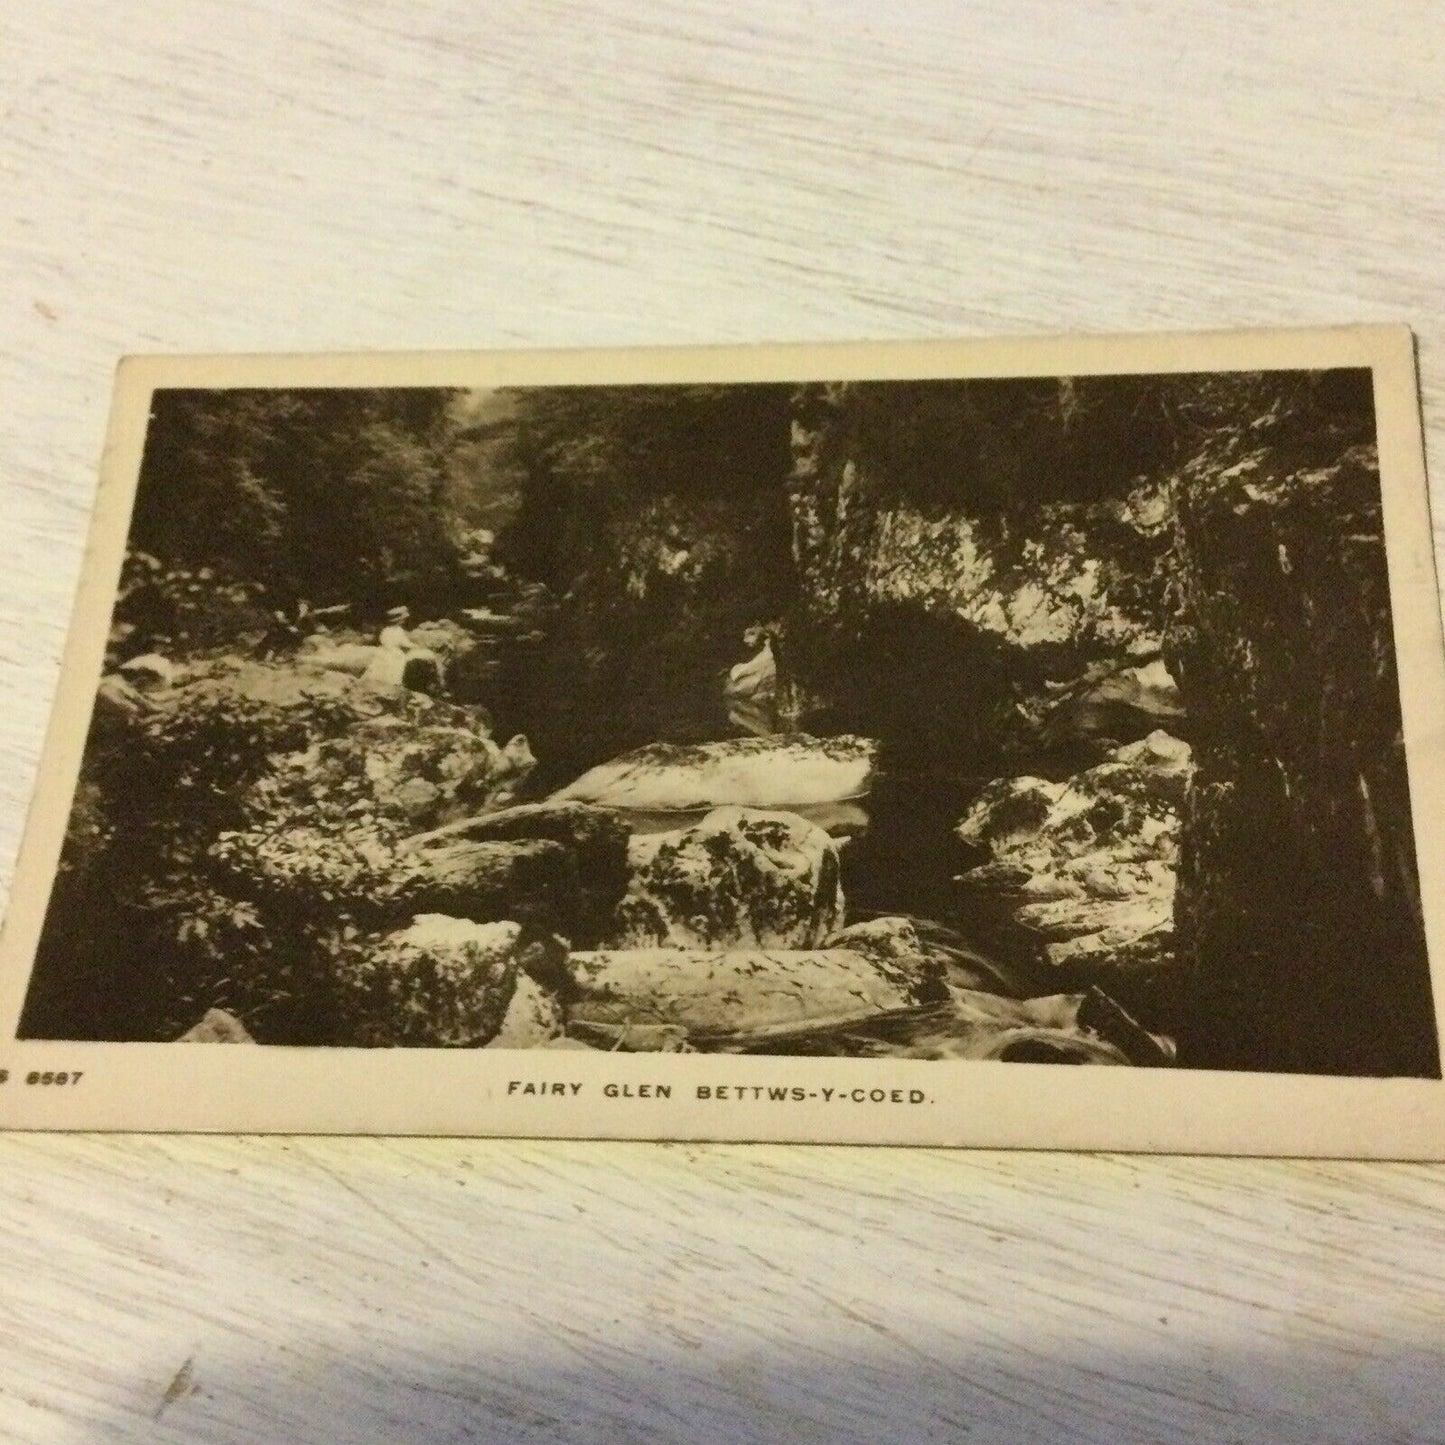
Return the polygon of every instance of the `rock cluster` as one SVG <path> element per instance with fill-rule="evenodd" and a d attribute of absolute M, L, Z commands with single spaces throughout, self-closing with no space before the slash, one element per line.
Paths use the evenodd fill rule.
<path fill-rule="evenodd" d="M 636 755 L 612 770 L 650 802 L 687 776 L 685 792 L 721 804 L 669 831 L 632 833 L 623 813 L 567 797 L 488 810 L 500 751 L 484 733 L 460 727 L 445 706 L 410 697 L 405 728 L 389 710 L 359 720 L 346 712 L 352 693 L 322 688 L 350 725 L 337 735 L 296 739 L 242 794 L 252 827 L 226 831 L 210 849 L 210 868 L 227 897 L 248 897 L 282 955 L 310 949 L 310 1006 L 325 1009 L 325 1042 L 365 1046 L 533 1048 L 563 1045 L 631 1050 L 817 1048 L 835 1035 L 867 1054 L 869 1030 L 892 1030 L 890 1050 L 951 1056 L 1114 1059 L 1115 1047 L 1078 1022 L 1076 999 L 1055 1006 L 982 992 L 905 918 L 871 918 L 846 926 L 837 839 L 799 814 L 732 803 L 724 786 L 754 786 L 746 765 L 757 753 L 748 741 L 669 750 L 649 782 Z M 781 755 L 801 778 L 848 784 L 837 763 L 869 755 L 856 741 L 794 742 Z M 213 1008 L 186 1041 L 269 1040 L 266 1008 L 257 1008 L 250 1033 L 237 1015 Z M 246 670 L 243 688 L 303 709 L 314 696 L 299 676 Z M 251 959 L 258 978 L 279 967 L 279 957 Z M 235 674 L 213 687 L 237 687 Z"/>
<path fill-rule="evenodd" d="M 1172 974 L 1174 897 L 1178 865 L 1180 818 L 1192 769 L 1190 746 L 1161 730 L 1112 752 L 1105 761 L 1061 782 L 1032 777 L 1001 779 L 987 786 L 958 828 L 959 839 L 987 853 L 987 859 L 960 879 L 971 895 L 1003 906 L 1005 930 L 1070 985 L 1097 982 L 1122 999 L 1146 999 Z"/>

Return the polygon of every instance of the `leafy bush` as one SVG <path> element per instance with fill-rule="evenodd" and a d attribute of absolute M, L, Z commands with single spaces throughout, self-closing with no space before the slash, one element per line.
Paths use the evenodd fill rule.
<path fill-rule="evenodd" d="M 317 603 L 346 601 L 374 611 L 399 598 L 445 593 L 455 582 L 457 558 L 446 465 L 453 435 L 448 419 L 452 393 L 433 389 L 159 391 L 155 395 L 132 524 L 131 545 L 177 570 L 211 568 L 217 575 L 263 586 L 282 608 L 302 597 Z"/>
<path fill-rule="evenodd" d="M 270 667 L 227 659 L 187 682 L 159 710 L 124 722 L 98 717 L 87 745 L 78 810 L 67 840 L 21 1029 L 29 1037 L 173 1039 L 211 1007 L 228 1008 L 262 1041 L 324 1042 L 330 1037 L 330 960 L 364 932 L 407 914 L 423 866 L 395 848 L 401 837 L 481 805 L 501 755 L 473 714 L 411 693 L 381 694 L 351 687 L 349 680 L 292 664 Z"/>

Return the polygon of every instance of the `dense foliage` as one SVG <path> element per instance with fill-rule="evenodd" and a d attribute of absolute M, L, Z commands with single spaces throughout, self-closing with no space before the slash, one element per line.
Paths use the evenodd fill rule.
<path fill-rule="evenodd" d="M 351 942 L 439 905 L 422 861 L 396 846 L 405 836 L 484 807 L 502 760 L 475 713 L 412 693 L 351 690 L 344 679 L 311 667 L 225 662 L 208 667 L 169 705 L 128 721 L 99 713 L 86 749 L 78 809 L 68 835 L 23 1026 L 25 1033 L 110 1038 L 173 1039 L 212 1006 L 235 1011 L 259 1035 L 275 1042 L 328 1042 L 335 1036 L 336 963 Z"/>
<path fill-rule="evenodd" d="M 171 568 L 206 568 L 223 581 L 263 585 L 280 606 L 304 598 L 317 605 L 346 601 L 370 613 L 395 601 L 444 594 L 453 574 L 457 539 L 447 503 L 452 394 L 435 389 L 160 391 L 155 396 L 132 527 L 131 546 Z"/>

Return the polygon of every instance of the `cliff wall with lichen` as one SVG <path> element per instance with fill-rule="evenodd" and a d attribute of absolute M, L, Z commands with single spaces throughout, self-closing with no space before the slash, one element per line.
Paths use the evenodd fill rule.
<path fill-rule="evenodd" d="M 1149 467 L 1165 444 L 1154 422 L 1104 447 L 1104 431 L 1128 421 L 1126 397 L 1107 381 L 1048 380 L 1043 382 L 959 382 L 833 385 L 802 388 L 794 397 L 789 497 L 798 604 L 788 628 L 786 661 L 800 724 L 838 723 L 883 738 L 894 754 L 925 768 L 992 766 L 1064 738 L 1044 731 L 1063 690 L 1086 676 L 1147 661 L 1160 653 L 1164 558 L 1170 547 L 1170 512 L 1164 478 Z M 1161 719 L 1116 719 L 1117 744 L 1144 735 Z"/>
<path fill-rule="evenodd" d="M 1180 1017 L 1181 1056 L 1192 1065 L 1330 1073 L 1439 1075 L 1420 903 L 1384 547 L 1378 459 L 1365 428 L 1328 415 L 1289 427 L 1278 415 L 1257 428 L 1224 436 L 1185 465 L 1175 479 L 1175 605 L 1166 650 L 1190 712 L 1196 768 L 1181 827 L 1176 940 L 1187 1006 Z"/>

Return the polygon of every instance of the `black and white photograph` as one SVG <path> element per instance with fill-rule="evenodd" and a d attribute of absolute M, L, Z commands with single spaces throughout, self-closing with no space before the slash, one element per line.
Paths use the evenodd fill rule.
<path fill-rule="evenodd" d="M 507 1051 L 630 1054 L 988 1062 L 1435 1079 L 1441 1072 L 1401 708 L 1372 372 L 1367 364 L 981 375 L 463 385 L 155 386 L 77 783 L 16 1032 L 23 1040 Z"/>

